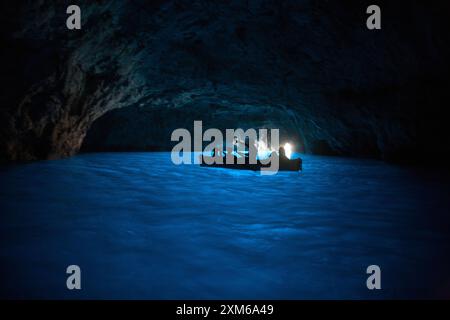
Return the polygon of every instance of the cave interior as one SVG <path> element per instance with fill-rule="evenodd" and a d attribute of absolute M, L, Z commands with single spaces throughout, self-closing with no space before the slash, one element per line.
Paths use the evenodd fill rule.
<path fill-rule="evenodd" d="M 446 32 L 449 28 L 445 5 L 416 1 L 378 1 L 383 10 L 382 30 L 368 30 L 365 25 L 368 1 L 278 1 L 268 0 L 246 1 L 134 1 L 78 1 L 82 11 L 82 29 L 69 31 L 64 27 L 67 14 L 49 1 L 22 2 L 2 5 L 1 34 L 3 46 L 0 58 L 2 64 L 0 106 L 0 160 L 5 161 L 52 159 L 70 156 L 80 152 L 115 151 L 171 150 L 170 133 L 174 128 L 191 128 L 194 120 L 203 120 L 206 127 L 227 128 L 280 128 L 283 136 L 295 141 L 298 153 L 375 158 L 397 163 L 445 162 L 448 143 L 446 109 L 449 98 L 449 46 Z M 62 1 L 61 7 L 70 2 Z"/>

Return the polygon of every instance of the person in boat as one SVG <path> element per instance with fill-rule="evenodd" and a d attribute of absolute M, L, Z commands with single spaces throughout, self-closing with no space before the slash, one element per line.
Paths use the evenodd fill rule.
<path fill-rule="evenodd" d="M 278 157 L 279 164 L 280 163 L 285 162 L 290 160 L 286 155 L 284 147 L 280 147 L 278 151 L 278 153 L 274 151 L 271 153 L 270 158 L 273 159 L 276 157 Z"/>
<path fill-rule="evenodd" d="M 252 154 L 251 154 L 250 149 L 250 144 L 249 139 L 250 138 L 246 137 L 245 141 L 240 140 L 236 135 L 234 138 L 233 148 L 235 153 L 239 155 L 241 157 L 246 158 L 245 163 L 256 163 L 256 153 Z M 240 150 L 239 147 L 240 145 L 244 147 L 244 150 Z M 252 162 L 250 160 L 250 156 L 252 155 L 254 158 Z"/>
<path fill-rule="evenodd" d="M 226 150 L 225 159 L 228 155 L 232 155 L 234 163 L 236 164 L 237 162 L 238 157 L 233 153 L 233 148 L 231 147 L 227 147 Z"/>
<path fill-rule="evenodd" d="M 252 164 L 256 165 L 258 163 L 257 156 L 257 152 L 258 154 L 256 147 L 249 147 L 250 146 L 246 145 L 246 150 L 245 148 L 244 152 L 239 151 L 235 152 L 242 158 L 244 158 L 244 163 L 247 164 Z"/>
<path fill-rule="evenodd" d="M 285 161 L 290 159 L 286 156 L 286 155 L 284 147 L 280 147 L 279 150 L 278 155 L 279 153 L 280 161 Z"/>
<path fill-rule="evenodd" d="M 233 144 L 232 151 L 236 153 L 239 153 L 238 147 L 240 143 L 240 142 L 237 136 L 235 136 L 233 142 Z M 228 147 L 227 149 L 227 154 L 228 152 Z"/>

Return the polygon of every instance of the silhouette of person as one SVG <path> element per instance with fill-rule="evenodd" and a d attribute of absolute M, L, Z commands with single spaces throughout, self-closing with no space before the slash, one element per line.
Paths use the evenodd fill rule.
<path fill-rule="evenodd" d="M 284 147 L 280 147 L 279 150 L 280 161 L 281 159 L 283 160 L 288 159 L 286 155 Z"/>

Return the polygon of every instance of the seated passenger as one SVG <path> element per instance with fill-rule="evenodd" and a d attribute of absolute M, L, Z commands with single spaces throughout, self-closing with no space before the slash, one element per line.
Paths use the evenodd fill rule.
<path fill-rule="evenodd" d="M 289 160 L 289 159 L 286 155 L 284 147 L 280 147 L 279 149 L 279 153 L 280 159 L 286 160 L 285 159 Z"/>
<path fill-rule="evenodd" d="M 226 159 L 226 163 L 228 164 L 237 163 L 238 156 L 237 158 L 237 156 L 233 154 L 233 148 L 231 147 L 227 147 L 226 150 L 226 156 L 225 154 Z M 232 162 L 227 162 L 229 161 L 234 161 Z M 229 159 L 231 160 L 228 160 Z"/>
<path fill-rule="evenodd" d="M 258 163 L 257 159 L 258 153 L 257 147 L 255 146 L 249 146 L 248 151 L 247 157 L 248 159 L 248 163 L 253 164 L 254 164 Z"/>

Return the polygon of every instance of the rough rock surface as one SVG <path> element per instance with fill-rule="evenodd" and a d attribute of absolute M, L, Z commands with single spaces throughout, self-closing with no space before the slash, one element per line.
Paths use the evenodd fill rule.
<path fill-rule="evenodd" d="M 281 0 L 163 1 L 123 0 L 101 1 L 77 1 L 82 10 L 82 31 L 68 31 L 65 26 L 67 1 L 38 0 L 1 3 L 1 33 L 0 158 L 4 160 L 44 159 L 71 155 L 79 151 L 87 132 L 97 118 L 105 115 L 93 128 L 85 145 L 86 150 L 102 150 L 115 147 L 129 149 L 166 148 L 167 128 L 187 123 L 200 115 L 213 125 L 227 123 L 231 119 L 245 119 L 246 126 L 274 125 L 293 135 L 304 152 L 378 157 L 394 161 L 441 157 L 448 142 L 444 112 L 450 97 L 449 75 L 448 14 L 444 4 L 424 1 L 377 1 L 382 8 L 382 31 L 370 31 L 365 27 L 366 9 L 370 2 L 353 0 L 345 1 Z M 126 107 L 106 115 L 109 110 Z"/>
<path fill-rule="evenodd" d="M 157 151 L 170 150 L 178 142 L 171 142 L 171 136 L 173 131 L 179 128 L 187 128 L 191 134 L 191 139 L 194 139 L 194 121 L 201 120 L 203 133 L 210 128 L 217 128 L 221 130 L 224 139 L 226 139 L 226 129 L 241 129 L 246 130 L 252 128 L 256 130 L 259 136 L 269 134 L 270 129 L 280 129 L 280 143 L 290 142 L 296 144 L 302 140 L 297 129 L 298 125 L 292 112 L 288 112 L 268 106 L 240 105 L 229 106 L 215 105 L 208 102 L 195 101 L 191 104 L 187 104 L 182 107 L 171 108 L 163 106 L 150 108 L 132 107 L 118 109 L 107 113 L 95 122 L 85 138 L 81 151 L 85 152 L 94 151 Z M 211 142 L 204 141 L 203 148 Z M 268 129 L 267 131 L 259 131 L 259 129 Z M 299 151 L 305 151 L 299 146 Z"/>

